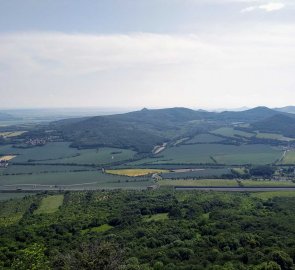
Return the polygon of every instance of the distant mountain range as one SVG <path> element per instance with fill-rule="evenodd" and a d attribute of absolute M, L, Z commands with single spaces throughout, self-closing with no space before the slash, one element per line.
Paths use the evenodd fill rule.
<path fill-rule="evenodd" d="M 257 107 L 243 111 L 227 111 L 219 113 L 200 110 L 193 110 L 185 108 L 179 108 L 157 109 L 150 110 L 145 108 L 141 110 L 127 113 L 104 116 L 100 116 L 69 119 L 53 122 L 50 128 L 58 131 L 65 139 L 71 141 L 75 147 L 93 147 L 106 146 L 130 148 L 140 152 L 150 152 L 154 146 L 173 139 L 213 130 L 214 128 L 239 122 L 248 123 L 251 130 L 260 130 L 266 132 L 270 132 L 279 133 L 291 137 L 295 137 L 295 115 L 293 114 L 272 109 L 265 107 Z"/>
<path fill-rule="evenodd" d="M 282 112 L 295 114 L 295 106 L 288 106 L 280 108 L 276 108 L 273 110 L 276 110 Z"/>

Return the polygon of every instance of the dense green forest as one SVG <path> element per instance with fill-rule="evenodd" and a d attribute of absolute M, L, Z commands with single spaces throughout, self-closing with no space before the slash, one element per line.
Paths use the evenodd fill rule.
<path fill-rule="evenodd" d="M 153 269 L 281 269 L 285 270 L 294 269 L 295 251 L 295 211 L 294 207 L 295 197 L 293 192 L 247 193 L 223 193 L 190 191 L 185 193 L 166 189 L 153 191 L 113 191 L 69 192 L 58 194 L 42 194 L 0 202 L 0 269 Z"/>

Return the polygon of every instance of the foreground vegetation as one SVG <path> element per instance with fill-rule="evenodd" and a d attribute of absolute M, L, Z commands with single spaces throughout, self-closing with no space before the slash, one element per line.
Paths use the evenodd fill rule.
<path fill-rule="evenodd" d="M 293 225 L 295 221 L 295 192 L 224 193 L 188 191 L 184 192 L 174 192 L 168 190 L 146 191 L 78 192 L 53 195 L 44 194 L 0 202 L 0 269 L 7 269 L 151 269 L 243 269 L 257 270 L 268 269 L 294 269 L 295 253 L 295 229 Z M 54 205 L 53 198 L 58 199 L 59 203 Z"/>

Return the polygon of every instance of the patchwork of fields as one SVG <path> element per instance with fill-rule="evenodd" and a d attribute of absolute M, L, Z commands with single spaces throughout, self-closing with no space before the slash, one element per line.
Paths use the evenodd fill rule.
<path fill-rule="evenodd" d="M 283 151 L 281 149 L 262 144 L 258 145 L 239 145 L 241 146 L 218 144 L 197 144 L 193 145 L 182 145 L 175 147 L 169 148 L 153 158 L 149 158 L 130 163 L 134 165 L 147 164 L 217 164 L 234 165 L 253 164 L 257 165 L 262 164 L 269 164 L 273 163 L 281 157 Z"/>
<path fill-rule="evenodd" d="M 85 164 L 90 164 L 99 165 L 108 164 L 133 158 L 135 152 L 131 150 L 112 148 L 83 149 L 82 150 L 70 147 L 69 148 L 70 143 L 64 142 L 55 142 L 53 143 L 49 143 L 43 146 L 38 147 L 26 148 L 15 148 L 9 145 L 3 146 L 0 147 L 0 155 L 14 155 L 16 156 L 14 160 L 15 163 L 31 163 L 74 164 L 82 165 Z"/>
<path fill-rule="evenodd" d="M 0 168 L 0 187 L 13 187 L 22 189 L 29 188 L 40 188 L 44 187 L 81 189 L 136 188 L 145 188 L 154 184 L 151 174 L 158 173 L 163 179 L 160 185 L 174 185 L 179 181 L 178 185 L 216 185 L 235 186 L 239 184 L 235 181 L 223 180 L 213 178 L 221 178 L 231 173 L 232 166 L 273 164 L 282 159 L 282 164 L 295 164 L 295 151 L 287 151 L 285 155 L 281 147 L 275 147 L 265 144 L 247 144 L 237 145 L 220 143 L 228 138 L 240 137 L 249 138 L 257 134 L 244 132 L 228 127 L 216 129 L 213 134 L 207 133 L 196 135 L 190 139 L 178 139 L 177 143 L 171 144 L 162 152 L 134 161 L 136 154 L 134 150 L 105 147 L 90 149 L 78 149 L 70 147 L 70 142 L 50 142 L 43 146 L 28 148 L 16 148 L 11 145 L 0 145 L 0 157 L 11 157 L 9 168 Z M 259 133 L 257 137 L 269 139 L 287 140 L 288 138 L 274 134 Z M 249 181 L 242 182 L 244 186 L 261 184 Z M 106 167 L 106 173 L 102 173 L 101 167 Z M 188 169 L 183 171 L 176 171 L 181 168 Z M 193 179 L 202 179 L 195 183 Z M 277 185 L 285 185 L 281 181 Z M 261 183 L 262 186 L 268 183 Z"/>

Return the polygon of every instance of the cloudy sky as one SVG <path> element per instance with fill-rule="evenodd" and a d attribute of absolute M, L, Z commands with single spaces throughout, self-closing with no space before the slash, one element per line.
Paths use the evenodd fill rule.
<path fill-rule="evenodd" d="M 0 108 L 49 107 L 85 107 L 89 106 L 130 108 L 183 106 L 194 108 L 234 108 L 244 106 L 252 107 L 260 105 L 275 107 L 295 104 L 295 0 L 96 0 L 0 0 Z"/>

